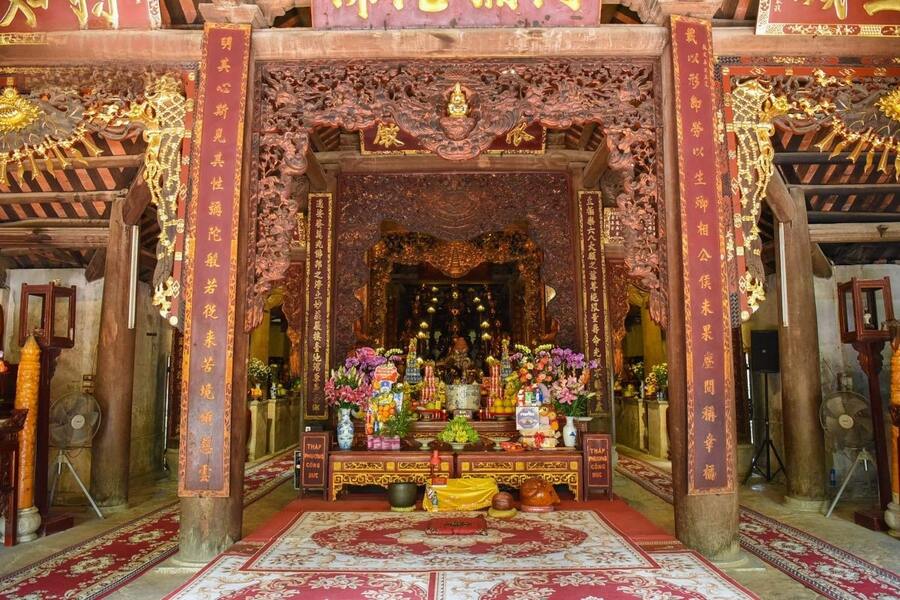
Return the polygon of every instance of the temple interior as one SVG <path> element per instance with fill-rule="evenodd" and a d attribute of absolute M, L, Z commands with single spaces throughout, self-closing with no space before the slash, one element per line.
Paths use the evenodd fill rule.
<path fill-rule="evenodd" d="M 0 597 L 14 599 L 261 599 L 508 600 L 622 598 L 900 598 L 900 57 L 900 5 L 889 0 L 773 3 L 766 0 L 564 0 L 558 3 L 337 0 L 97 2 L 83 7 L 10 1 L 0 17 L 0 530 Z"/>

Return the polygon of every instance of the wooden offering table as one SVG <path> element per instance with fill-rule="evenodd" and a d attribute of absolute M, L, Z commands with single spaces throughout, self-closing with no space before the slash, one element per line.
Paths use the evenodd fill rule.
<path fill-rule="evenodd" d="M 422 486 L 430 481 L 431 467 L 430 463 L 431 453 L 426 451 L 336 451 L 329 454 L 329 470 L 328 490 L 330 500 L 335 500 L 343 488 L 348 485 L 366 486 L 371 485 L 386 487 L 391 483 L 400 482 L 414 482 Z M 435 470 L 435 474 L 449 478 L 453 476 L 453 454 L 443 453 L 440 456 L 440 466 Z"/>
<path fill-rule="evenodd" d="M 456 456 L 456 476 L 460 478 L 477 477 L 493 477 L 498 484 L 504 484 L 514 488 L 519 488 L 523 482 L 533 477 L 541 477 L 550 484 L 566 484 L 577 500 L 582 499 L 582 454 L 575 450 L 544 450 L 514 453 L 508 452 L 459 452 Z"/>

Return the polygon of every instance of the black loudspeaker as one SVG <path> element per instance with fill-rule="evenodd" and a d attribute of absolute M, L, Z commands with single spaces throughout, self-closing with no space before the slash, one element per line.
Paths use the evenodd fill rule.
<path fill-rule="evenodd" d="M 751 370 L 755 372 L 770 373 L 779 373 L 779 357 L 778 332 L 774 330 L 761 331 L 751 331 Z"/>

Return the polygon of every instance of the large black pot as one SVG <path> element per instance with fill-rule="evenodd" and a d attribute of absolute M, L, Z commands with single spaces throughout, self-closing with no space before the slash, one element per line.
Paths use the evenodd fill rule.
<path fill-rule="evenodd" d="M 389 483 L 388 490 L 388 498 L 392 511 L 403 512 L 407 512 L 415 510 L 418 493 L 418 487 L 416 483 L 410 482 Z"/>

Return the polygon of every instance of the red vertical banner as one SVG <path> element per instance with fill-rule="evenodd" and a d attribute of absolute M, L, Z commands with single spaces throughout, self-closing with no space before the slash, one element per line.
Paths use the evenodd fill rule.
<path fill-rule="evenodd" d="M 333 251 L 332 247 L 333 209 L 333 198 L 329 192 L 308 195 L 308 212 L 306 310 L 306 346 L 304 356 L 304 379 L 306 383 L 306 396 L 304 406 L 304 419 L 321 420 L 329 416 L 324 394 L 324 384 L 329 374 L 331 337 L 331 298 Z"/>
<path fill-rule="evenodd" d="M 687 375 L 687 399 L 688 494 L 731 493 L 735 490 L 734 455 L 735 451 L 734 428 L 728 425 L 733 419 L 733 378 L 731 354 L 731 324 L 727 272 L 725 233 L 727 229 L 729 209 L 723 194 L 718 151 L 720 130 L 716 102 L 716 85 L 713 75 L 711 24 L 707 21 L 677 16 L 671 16 L 671 28 L 679 165 L 680 216 L 685 297 L 684 315 L 685 323 Z"/>
<path fill-rule="evenodd" d="M 608 395 L 606 354 L 605 315 L 606 311 L 603 278 L 604 262 L 602 248 L 603 213 L 601 192 L 597 191 L 578 191 L 577 214 L 579 230 L 579 246 L 581 281 L 581 299 L 583 316 L 582 333 L 585 358 L 597 361 L 596 379 L 602 388 L 588 407 L 588 414 L 596 415 L 609 408 L 609 403 L 605 401 Z"/>
<path fill-rule="evenodd" d="M 181 439 L 179 463 L 179 496 L 229 496 L 230 444 L 237 257 L 244 119 L 249 65 L 250 25 L 207 23 L 204 30 L 198 99 L 193 137 L 191 191 L 188 213 L 184 290 L 185 309 L 183 375 L 181 406 Z"/>

